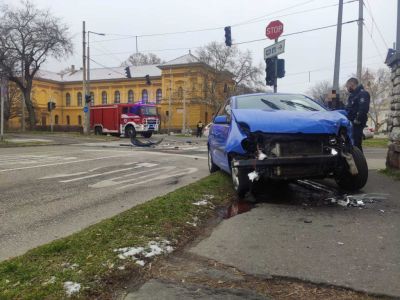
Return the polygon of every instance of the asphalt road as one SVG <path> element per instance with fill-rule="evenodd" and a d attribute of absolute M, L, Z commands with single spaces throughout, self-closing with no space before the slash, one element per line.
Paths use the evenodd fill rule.
<path fill-rule="evenodd" d="M 193 148 L 189 143 L 183 142 L 180 148 L 157 150 L 126 147 L 116 145 L 106 148 L 100 144 L 28 147 L 0 149 L 0 260 L 24 253 L 29 249 L 67 235 L 112 216 L 129 208 L 197 180 L 207 175 L 206 152 L 198 147 Z M 186 151 L 184 147 L 193 149 Z"/>
<path fill-rule="evenodd" d="M 318 182 L 316 187 L 299 184 L 292 184 L 285 188 L 273 187 L 257 195 L 258 204 L 252 210 L 223 221 L 209 236 L 190 249 L 191 253 L 234 267 L 249 274 L 265 276 L 280 276 L 347 287 L 357 290 L 377 294 L 390 295 L 400 299 L 400 183 L 380 174 L 374 170 L 384 167 L 386 149 L 366 149 L 366 155 L 370 164 L 369 180 L 366 186 L 358 195 L 365 203 L 365 207 L 345 207 L 332 202 L 329 198 L 335 196 L 337 200 L 343 197 L 336 189 L 335 182 L 328 180 Z M 321 187 L 327 191 L 317 189 Z"/>

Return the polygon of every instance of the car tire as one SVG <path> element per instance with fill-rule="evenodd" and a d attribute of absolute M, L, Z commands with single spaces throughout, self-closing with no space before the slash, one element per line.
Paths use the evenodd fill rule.
<path fill-rule="evenodd" d="M 213 173 L 219 170 L 219 167 L 215 164 L 214 164 L 211 153 L 210 149 L 208 149 L 208 162 L 209 172 L 212 173 Z"/>
<path fill-rule="evenodd" d="M 361 150 L 354 146 L 351 151 L 351 155 L 352 155 L 356 166 L 358 171 L 358 175 L 352 175 L 348 169 L 347 162 L 343 161 L 345 165 L 341 173 L 335 176 L 335 179 L 339 187 L 345 190 L 350 191 L 357 191 L 364 187 L 367 182 L 368 178 L 368 167 L 367 162 L 364 155 Z"/>
<path fill-rule="evenodd" d="M 250 181 L 248 177 L 248 175 L 245 169 L 241 169 L 234 167 L 233 168 L 234 162 L 235 161 L 231 161 L 231 173 L 232 181 L 234 189 L 239 197 L 239 198 L 243 198 L 250 189 Z"/>
<path fill-rule="evenodd" d="M 145 138 L 150 138 L 152 136 L 153 132 L 151 131 L 146 131 L 148 132 L 143 132 L 141 135 Z"/>
<path fill-rule="evenodd" d="M 125 129 L 125 137 L 131 138 L 135 138 L 136 136 L 136 132 L 135 128 L 131 125 L 128 125 Z"/>

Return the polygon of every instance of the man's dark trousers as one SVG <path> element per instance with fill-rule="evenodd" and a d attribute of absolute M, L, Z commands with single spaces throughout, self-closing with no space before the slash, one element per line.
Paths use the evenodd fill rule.
<path fill-rule="evenodd" d="M 362 147 L 363 131 L 364 126 L 360 124 L 354 124 L 353 122 L 353 135 L 354 145 L 362 151 L 363 151 Z"/>

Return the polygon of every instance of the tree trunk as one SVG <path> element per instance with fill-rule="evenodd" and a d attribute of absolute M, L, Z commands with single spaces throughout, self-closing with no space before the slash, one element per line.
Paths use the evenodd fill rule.
<path fill-rule="evenodd" d="M 33 129 L 36 124 L 36 120 L 35 109 L 32 102 L 31 95 L 31 90 L 32 88 L 28 86 L 25 90 L 24 93 L 25 103 L 28 113 L 29 119 L 29 123 L 30 129 Z"/>

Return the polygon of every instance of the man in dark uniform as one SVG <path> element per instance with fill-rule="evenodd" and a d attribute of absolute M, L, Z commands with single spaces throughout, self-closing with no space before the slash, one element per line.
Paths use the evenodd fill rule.
<path fill-rule="evenodd" d="M 356 78 L 351 78 L 346 82 L 346 87 L 349 93 L 350 93 L 347 104 L 346 109 L 348 113 L 348 118 L 351 122 L 353 126 L 353 133 L 354 145 L 362 151 L 362 144 L 363 130 L 366 125 L 368 118 L 368 114 L 370 102 L 370 95 L 363 87 Z"/>

